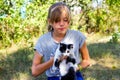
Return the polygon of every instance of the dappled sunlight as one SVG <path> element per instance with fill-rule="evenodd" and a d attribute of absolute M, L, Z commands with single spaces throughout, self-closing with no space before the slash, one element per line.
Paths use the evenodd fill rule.
<path fill-rule="evenodd" d="M 120 61 L 119 63 L 120 59 L 116 57 L 118 55 L 114 55 L 110 53 L 105 53 L 107 54 L 102 57 L 104 58 L 102 58 L 98 61 L 100 65 L 107 67 L 114 70 L 115 69 L 120 68 L 119 65 L 120 67 Z"/>
<path fill-rule="evenodd" d="M 120 44 L 116 44 L 105 42 L 96 43 L 96 40 L 94 43 L 94 40 L 91 44 L 88 43 L 88 47 L 91 59 L 91 66 L 84 70 L 83 71 L 83 75 L 84 73 L 85 80 L 115 80 L 119 80 L 120 78 L 119 73 L 120 75 L 120 53 Z M 2 80 L 37 80 L 41 79 L 42 80 L 46 80 L 46 78 L 45 74 L 43 74 L 35 78 L 32 77 L 31 72 L 31 68 L 33 56 L 34 55 L 33 48 L 31 47 L 24 47 L 22 48 L 12 47 L 16 49 L 13 49 L 11 48 L 12 51 L 10 51 L 10 49 L 5 50 L 6 52 L 7 53 L 2 52 L 0 56 L 0 63 L 3 63 L 1 64 L 0 65 L 0 76 Z M 2 76 L 6 76 L 7 77 L 2 77 Z M 108 74 L 110 75 L 107 75 Z"/>
<path fill-rule="evenodd" d="M 29 74 L 25 73 L 17 73 L 17 77 L 15 74 L 11 79 L 12 80 L 32 80 L 32 78 Z"/>
<path fill-rule="evenodd" d="M 45 74 L 43 74 L 37 77 L 36 78 L 32 77 L 31 71 L 32 61 L 34 53 L 33 48 L 29 48 L 25 47 L 24 48 L 20 48 L 12 53 L 12 51 L 6 53 L 6 56 L 4 56 L 4 53 L 1 53 L 0 58 L 0 64 L 1 62 L 0 67 L 0 80 L 40 80 L 38 79 L 46 80 L 46 78 Z"/>
<path fill-rule="evenodd" d="M 2 64 L 0 64 L 1 69 L 0 74 L 3 74 L 1 75 L 0 75 L 1 79 L 4 80 L 21 80 L 25 79 L 25 80 L 29 80 L 31 79 L 26 79 L 28 78 L 31 76 L 31 71 L 32 57 L 34 53 L 32 52 L 34 51 L 29 48 L 25 48 L 23 49 L 18 49 L 18 50 L 14 52 L 9 54 L 8 52 L 7 55 L 7 56 L 1 60 L 0 61 Z M 26 77 L 26 78 L 22 78 L 23 76 Z M 6 76 L 7 77 L 2 77 L 2 76 Z M 4 55 L 3 53 L 2 55 Z M 18 79 L 19 78 L 21 79 Z"/>
<path fill-rule="evenodd" d="M 111 58 L 108 58 L 104 59 L 100 59 L 99 61 L 99 65 L 106 67 L 112 70 L 119 69 L 119 65 L 117 60 Z"/>
<path fill-rule="evenodd" d="M 85 76 L 85 79 L 88 80 L 119 80 L 120 78 L 119 73 L 120 75 L 120 61 L 119 63 L 120 59 L 120 45 L 119 43 L 117 44 L 105 42 L 97 42 L 97 43 L 93 41 L 93 42 L 93 43 L 88 44 L 88 47 L 91 59 L 91 66 L 89 67 L 85 70 L 83 72 Z M 96 38 L 92 39 L 94 40 Z"/>
<path fill-rule="evenodd" d="M 104 43 L 109 42 L 112 37 L 113 36 L 106 36 L 102 34 L 98 33 L 94 33 L 88 34 L 89 33 L 84 33 L 87 39 L 86 40 L 87 43 L 89 44 L 100 43 Z"/>
<path fill-rule="evenodd" d="M 98 65 L 96 64 L 103 66 L 103 67 L 111 69 L 111 70 L 120 69 L 120 61 L 119 63 L 120 59 L 118 57 L 117 59 L 114 55 L 107 53 L 105 54 L 107 55 L 105 55 L 101 58 L 95 60 L 91 60 L 91 66 Z M 99 65 L 98 68 L 99 70 Z M 97 68 L 97 67 L 96 66 L 96 68 Z"/>
<path fill-rule="evenodd" d="M 99 65 L 99 63 L 96 64 L 91 66 L 85 70 L 83 72 L 84 76 L 86 80 L 119 80 L 120 78 L 119 73 L 120 75 L 120 69 L 112 69 L 107 67 L 103 65 Z"/>
<path fill-rule="evenodd" d="M 88 48 L 90 53 L 91 61 L 91 66 L 84 70 L 83 71 L 83 75 L 84 73 L 85 80 L 119 80 L 120 78 L 119 73 L 120 75 L 120 53 L 119 55 L 120 49 L 119 44 L 106 43 L 102 42 L 104 43 L 94 43 L 88 44 Z M 1 52 L 0 59 L 0 63 L 3 63 L 1 64 L 0 65 L 0 76 L 2 80 L 37 80 L 41 79 L 42 80 L 46 80 L 46 78 L 45 74 L 43 74 L 35 78 L 32 77 L 31 72 L 31 68 L 33 56 L 34 54 L 33 49 L 32 47 L 26 48 L 28 47 L 23 47 L 23 48 L 12 51 L 6 50 L 8 52 L 4 53 L 6 54 L 6 57 L 3 52 L 2 54 Z M 2 76 L 6 76 L 7 77 L 2 77 Z M 110 75 L 107 75 L 108 74 Z"/>
<path fill-rule="evenodd" d="M 97 80 L 95 78 L 91 77 L 90 77 L 85 80 Z"/>
<path fill-rule="evenodd" d="M 108 53 L 109 53 L 115 56 L 119 57 L 120 56 L 119 51 L 120 53 L 120 45 L 119 47 L 120 44 L 108 43 L 95 43 L 91 44 L 88 44 L 88 47 L 91 57 L 98 58 L 98 59 L 101 58 Z"/>

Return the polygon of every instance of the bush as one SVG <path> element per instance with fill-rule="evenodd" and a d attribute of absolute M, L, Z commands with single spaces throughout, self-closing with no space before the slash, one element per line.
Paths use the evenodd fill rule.
<path fill-rule="evenodd" d="M 13 6 L 7 4 L 3 5 L 6 6 L 1 8 L 3 8 L 3 13 L 2 13 L 0 13 L 1 17 L 3 14 L 4 13 L 6 15 L 6 16 L 0 18 L 0 45 L 1 43 L 0 48 L 4 47 L 2 48 L 10 46 L 14 43 L 16 44 L 23 41 L 27 43 L 31 42 L 32 38 L 35 37 L 39 36 L 45 32 L 46 30 L 46 19 L 49 6 L 54 2 L 51 0 L 50 2 L 44 1 L 35 1 L 29 2 L 25 4 L 25 2 L 24 1 L 18 2 L 18 0 L 15 0 L 16 4 L 17 5 L 13 7 Z M 25 14 L 25 18 L 20 16 L 22 13 L 20 11 L 22 7 L 26 8 L 24 14 Z M 3 3 L 6 3 L 4 2 L 0 1 Z M 13 8 L 16 7 L 16 9 Z M 12 3 L 11 1 L 10 3 Z M 1 4 L 0 6 L 2 6 Z"/>
<path fill-rule="evenodd" d="M 113 43 L 118 43 L 120 38 L 120 33 L 116 32 L 117 33 L 113 33 L 112 38 L 111 40 L 110 38 L 110 42 Z"/>
<path fill-rule="evenodd" d="M 31 41 L 33 37 L 37 37 L 45 33 L 46 31 L 46 21 L 48 9 L 50 5 L 57 1 L 62 1 L 60 0 L 19 0 L 6 0 L 8 1 L 3 0 L 1 1 L 0 2 L 0 9 L 1 7 L 0 14 L 0 48 L 5 47 L 11 46 L 14 42 L 16 44 L 23 41 L 32 45 L 34 43 Z M 81 6 L 82 9 L 80 14 L 76 15 L 73 15 L 72 13 L 71 29 L 80 30 L 85 31 L 85 30 L 89 33 L 98 31 L 103 33 L 107 32 L 110 33 L 114 32 L 114 27 L 117 25 L 119 29 L 118 29 L 120 32 L 119 13 L 119 9 L 118 5 L 119 1 L 117 2 L 113 1 L 111 4 L 111 0 L 109 0 L 103 3 L 102 8 L 93 9 L 93 8 L 88 5 L 89 4 L 91 4 L 91 0 L 87 0 L 71 1 L 61 0 L 64 1 L 70 7 L 71 11 L 74 11 L 74 6 Z M 107 7 L 104 7 L 105 6 Z"/>

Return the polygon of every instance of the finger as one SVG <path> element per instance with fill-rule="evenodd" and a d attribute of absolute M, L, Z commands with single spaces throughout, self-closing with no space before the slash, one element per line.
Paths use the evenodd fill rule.
<path fill-rule="evenodd" d="M 68 56 L 64 56 L 64 59 L 67 59 Z"/>

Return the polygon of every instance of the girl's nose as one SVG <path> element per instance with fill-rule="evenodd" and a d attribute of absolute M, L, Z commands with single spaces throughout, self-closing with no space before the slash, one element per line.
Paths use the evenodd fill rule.
<path fill-rule="evenodd" d="M 60 25 L 64 25 L 64 21 L 62 19 L 60 22 Z"/>

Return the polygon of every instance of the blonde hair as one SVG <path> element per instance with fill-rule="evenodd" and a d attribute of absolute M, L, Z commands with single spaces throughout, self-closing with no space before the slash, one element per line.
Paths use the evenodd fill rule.
<path fill-rule="evenodd" d="M 70 15 L 70 11 L 68 7 L 65 3 L 61 2 L 59 2 L 54 4 L 49 8 L 48 15 L 47 19 L 49 19 L 51 23 L 58 22 L 59 21 L 61 16 L 64 11 L 66 16 L 66 17 L 68 21 L 69 22 L 70 22 L 71 16 Z M 53 29 L 51 25 L 49 23 L 48 25 L 48 31 L 53 31 Z"/>

